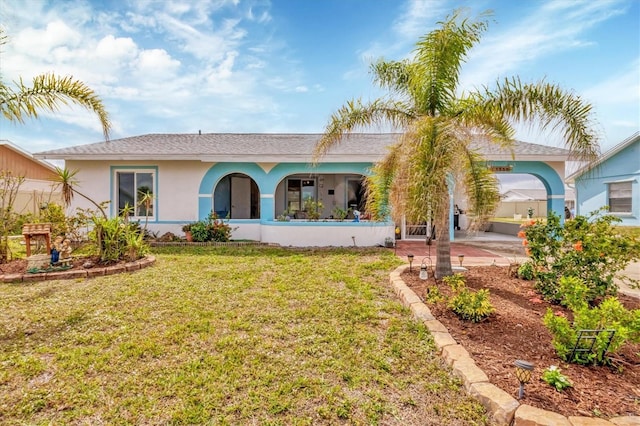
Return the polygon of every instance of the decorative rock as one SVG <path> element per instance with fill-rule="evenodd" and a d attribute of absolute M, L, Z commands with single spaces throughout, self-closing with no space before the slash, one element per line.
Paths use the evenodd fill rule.
<path fill-rule="evenodd" d="M 468 391 L 471 396 L 476 398 L 485 408 L 488 412 L 493 421 L 500 425 L 509 425 L 513 419 L 515 412 L 519 405 L 518 401 L 507 393 L 494 385 L 487 382 L 473 383 Z"/>
<path fill-rule="evenodd" d="M 524 404 L 519 406 L 515 413 L 513 426 L 571 426 L 569 420 L 565 417 L 557 413 L 537 408 L 529 405 Z"/>
<path fill-rule="evenodd" d="M 88 262 L 83 263 L 82 267 L 86 269 L 92 268 L 94 265 L 94 263 L 90 261 L 86 261 Z"/>
<path fill-rule="evenodd" d="M 473 383 L 489 382 L 489 378 L 483 370 L 478 367 L 470 357 L 464 357 L 453 362 L 452 371 L 454 375 L 462 380 L 465 388 L 468 391 Z"/>
<path fill-rule="evenodd" d="M 567 418 L 572 426 L 609 426 L 613 425 L 609 421 L 599 418 L 570 416 Z"/>

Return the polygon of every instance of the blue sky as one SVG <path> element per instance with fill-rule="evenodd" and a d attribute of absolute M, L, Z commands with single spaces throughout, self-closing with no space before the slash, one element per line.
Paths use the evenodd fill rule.
<path fill-rule="evenodd" d="M 368 64 L 380 57 L 397 60 L 410 56 L 415 42 L 457 7 L 466 7 L 471 18 L 488 9 L 493 10 L 490 25 L 480 44 L 472 51 L 462 71 L 461 90 L 493 84 L 497 78 L 518 75 L 525 81 L 544 79 L 574 91 L 594 105 L 597 131 L 604 151 L 640 129 L 640 2 L 636 0 L 562 0 L 550 1 L 476 0 L 472 1 L 426 0 L 222 0 L 102 0 L 90 1 L 0 0 L 0 21 L 10 39 L 1 51 L 0 72 L 5 83 L 49 71 L 71 75 L 88 83 L 103 99 L 114 123 L 112 139 L 150 133 L 217 132 L 322 132 L 330 114 L 351 98 L 373 99 L 381 95 L 371 81 Z M 42 120 L 29 120 L 23 125 L 0 120 L 0 136 L 31 152 L 101 141 L 102 135 L 96 117 L 77 108 L 63 109 L 56 114 L 44 114 Z M 518 136 L 529 142 L 556 144 L 552 135 L 521 131 Z"/>

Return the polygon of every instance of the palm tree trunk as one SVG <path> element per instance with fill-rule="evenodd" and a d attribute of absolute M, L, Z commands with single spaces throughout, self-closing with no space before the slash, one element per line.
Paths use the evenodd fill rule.
<path fill-rule="evenodd" d="M 107 215 L 103 208 L 97 203 L 93 200 L 87 196 L 81 193 L 74 189 L 73 188 L 73 192 L 89 201 L 95 206 L 97 207 L 97 208 L 101 213 L 104 219 L 108 219 Z"/>
<path fill-rule="evenodd" d="M 450 236 L 449 232 L 450 224 L 448 206 L 447 204 L 445 211 L 436 216 L 439 220 L 436 222 L 441 226 L 437 227 L 436 242 L 437 242 L 436 249 L 436 261 L 435 278 L 440 279 L 443 277 L 448 276 L 453 274 L 451 261 L 450 246 Z"/>

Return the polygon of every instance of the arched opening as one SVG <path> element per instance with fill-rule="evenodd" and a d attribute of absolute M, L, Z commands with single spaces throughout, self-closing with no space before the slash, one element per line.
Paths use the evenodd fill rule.
<path fill-rule="evenodd" d="M 214 192 L 213 209 L 219 218 L 240 219 L 260 219 L 260 194 L 258 186 L 254 180 L 245 174 L 237 173 L 233 173 L 222 177 L 215 187 Z"/>
<path fill-rule="evenodd" d="M 294 174 L 287 176 L 278 184 L 275 195 L 275 217 L 281 217 L 288 216 L 293 219 L 307 219 L 306 202 L 318 203 L 320 219 L 336 219 L 353 218 L 353 210 L 359 210 L 362 218 L 365 214 L 365 206 L 364 175 L 343 173 L 328 174 L 315 175 L 303 174 Z"/>

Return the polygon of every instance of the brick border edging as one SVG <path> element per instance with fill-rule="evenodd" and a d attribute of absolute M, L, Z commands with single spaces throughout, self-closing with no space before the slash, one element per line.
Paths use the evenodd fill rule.
<path fill-rule="evenodd" d="M 519 403 L 517 399 L 495 385 L 489 382 L 488 376 L 478 367 L 466 349 L 455 341 L 444 325 L 433 316 L 430 310 L 415 293 L 402 279 L 401 275 L 409 265 L 402 265 L 390 273 L 389 280 L 391 286 L 403 305 L 411 310 L 414 318 L 423 322 L 432 335 L 439 354 L 452 369 L 453 374 L 462 381 L 466 392 L 477 400 L 484 406 L 492 420 L 500 425 L 510 425 L 543 426 L 547 425 L 568 426 L 628 426 L 640 424 L 640 416 L 615 417 L 608 420 L 597 418 L 572 416 L 566 417 L 557 413 Z"/>
<path fill-rule="evenodd" d="M 32 274 L 28 273 L 22 274 L 8 274 L 0 275 L 0 281 L 6 283 L 28 283 L 49 280 L 71 279 L 82 278 L 90 278 L 98 276 L 103 276 L 116 274 L 126 272 L 130 272 L 145 268 L 155 264 L 156 258 L 152 255 L 148 255 L 143 258 L 123 264 L 96 268 L 84 269 L 73 269 L 65 271 L 61 271 L 38 273 Z"/>

